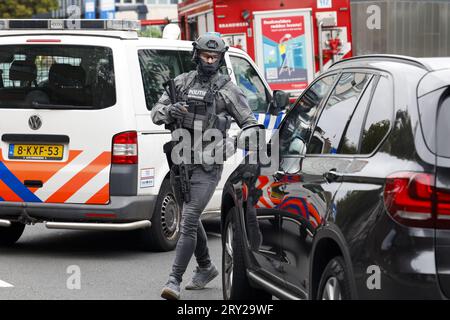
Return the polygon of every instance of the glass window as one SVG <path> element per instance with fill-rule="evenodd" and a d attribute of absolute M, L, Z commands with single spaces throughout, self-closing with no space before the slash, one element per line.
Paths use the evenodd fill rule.
<path fill-rule="evenodd" d="M 448 96 L 440 104 L 439 111 L 439 115 L 437 119 L 437 153 L 439 156 L 450 157 L 450 145 L 447 139 L 450 137 L 450 97 Z"/>
<path fill-rule="evenodd" d="M 366 88 L 360 100 L 356 109 L 353 114 L 346 130 L 344 134 L 344 138 L 340 141 L 341 145 L 338 150 L 339 154 L 359 154 L 359 147 L 362 130 L 363 125 L 365 117 L 377 80 L 374 78 L 372 78 Z"/>
<path fill-rule="evenodd" d="M 179 54 L 183 70 L 183 72 L 188 72 L 192 70 L 196 70 L 196 65 L 192 60 L 192 51 L 179 51 Z"/>
<path fill-rule="evenodd" d="M 389 131 L 390 125 L 393 115 L 393 95 L 391 81 L 387 78 L 383 76 L 380 78 L 374 93 L 366 119 L 361 144 L 361 154 L 369 154 L 373 152 Z"/>
<path fill-rule="evenodd" d="M 248 100 L 250 108 L 255 112 L 261 113 L 265 113 L 267 111 L 269 102 L 267 93 L 264 84 L 260 78 L 256 71 L 251 64 L 247 61 L 245 59 L 233 56 L 230 56 L 232 66 L 236 80 L 238 86 L 242 89 Z"/>
<path fill-rule="evenodd" d="M 0 107 L 11 108 L 28 108 L 34 105 L 46 105 L 49 109 L 61 107 L 68 108 L 96 109 L 109 107 L 116 103 L 116 92 L 112 49 L 103 47 L 67 45 L 14 45 L 0 47 Z"/>
<path fill-rule="evenodd" d="M 198 21 L 197 17 L 191 17 L 189 18 L 188 19 L 189 37 L 189 38 L 191 38 L 186 40 L 191 40 L 193 41 L 197 39 L 199 35 L 198 32 Z"/>
<path fill-rule="evenodd" d="M 448 104 L 449 102 L 447 98 L 444 102 L 442 99 L 447 95 L 450 89 L 446 87 L 428 93 L 419 99 L 419 104 L 420 120 L 422 128 L 422 132 L 425 139 L 426 144 L 431 151 L 439 156 L 450 157 L 450 149 L 443 144 L 439 144 L 439 150 L 437 150 L 436 140 L 440 140 L 441 142 L 446 143 L 450 146 L 446 141 L 448 134 L 446 135 L 436 137 L 436 119 L 438 119 L 437 126 L 437 132 L 450 132 L 448 114 L 449 116 Z M 438 110 L 440 102 L 442 107 Z"/>
<path fill-rule="evenodd" d="M 147 108 L 150 110 L 159 99 L 163 92 L 164 92 L 163 83 L 178 76 L 180 74 L 191 70 L 196 66 L 190 61 L 191 57 L 191 53 L 187 51 L 159 50 L 139 50 L 139 58 L 142 77 Z"/>
<path fill-rule="evenodd" d="M 331 89 L 337 75 L 331 75 L 322 78 L 314 83 L 310 88 L 305 91 L 296 103 L 294 107 L 289 111 L 280 131 L 279 143 L 280 145 L 280 154 L 282 157 L 297 156 L 301 154 L 301 146 L 305 144 L 308 139 L 311 132 L 311 128 L 316 118 L 319 107 L 326 96 Z"/>
<path fill-rule="evenodd" d="M 324 107 L 316 127 L 308 145 L 307 153 L 312 154 L 336 154 L 343 134 L 347 124 L 351 117 L 361 94 L 371 75 L 360 73 L 343 73 L 332 94 Z"/>

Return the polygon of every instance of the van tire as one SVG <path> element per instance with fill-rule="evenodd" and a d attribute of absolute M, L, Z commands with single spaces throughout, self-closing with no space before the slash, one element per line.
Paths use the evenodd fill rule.
<path fill-rule="evenodd" d="M 25 224 L 17 222 L 12 222 L 10 227 L 0 227 L 0 246 L 10 246 L 16 243 L 19 239 L 23 233 L 25 226 Z"/>
<path fill-rule="evenodd" d="M 151 221 L 151 227 L 139 230 L 140 232 L 140 241 L 143 249 L 147 251 L 155 251 L 164 252 L 173 250 L 175 248 L 180 236 L 181 210 L 172 190 L 169 180 L 164 180 L 159 193 Z"/>

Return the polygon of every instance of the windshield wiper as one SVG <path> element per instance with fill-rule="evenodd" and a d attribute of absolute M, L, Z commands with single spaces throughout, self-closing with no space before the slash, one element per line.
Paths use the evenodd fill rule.
<path fill-rule="evenodd" d="M 32 103 L 30 106 L 31 108 L 36 109 L 96 109 L 92 106 L 77 106 L 73 105 L 53 104 L 45 104 L 36 102 L 32 102 Z"/>

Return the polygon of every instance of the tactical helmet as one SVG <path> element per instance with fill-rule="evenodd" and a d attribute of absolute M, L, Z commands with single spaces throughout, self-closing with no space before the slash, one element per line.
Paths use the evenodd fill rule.
<path fill-rule="evenodd" d="M 201 50 L 221 53 L 225 53 L 228 49 L 224 41 L 220 36 L 218 33 L 209 32 L 197 38 L 197 40 L 193 42 L 194 51 L 195 50 Z"/>
<path fill-rule="evenodd" d="M 221 65 L 225 62 L 224 57 L 225 52 L 227 51 L 229 47 L 227 47 L 223 39 L 221 38 L 219 33 L 209 32 L 197 38 L 197 40 L 193 42 L 193 61 L 198 64 L 199 62 L 199 51 L 206 51 L 219 53 L 221 54 L 220 61 L 219 65 Z"/>

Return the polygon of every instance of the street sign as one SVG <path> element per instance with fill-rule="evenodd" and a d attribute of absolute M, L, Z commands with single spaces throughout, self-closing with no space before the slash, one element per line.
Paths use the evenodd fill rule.
<path fill-rule="evenodd" d="M 332 8 L 332 0 L 317 0 L 317 8 L 320 9 L 328 8 Z"/>

